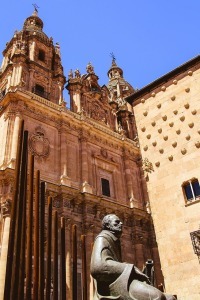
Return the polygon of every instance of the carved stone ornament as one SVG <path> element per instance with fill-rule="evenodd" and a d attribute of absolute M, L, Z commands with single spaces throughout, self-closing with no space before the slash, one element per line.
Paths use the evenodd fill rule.
<path fill-rule="evenodd" d="M 39 126 L 35 128 L 35 133 L 32 134 L 29 139 L 29 147 L 31 152 L 37 157 L 41 158 L 45 158 L 49 156 L 50 150 L 50 143 L 48 139 L 45 135 L 46 135 L 44 129 L 40 126 Z"/>
<path fill-rule="evenodd" d="M 10 216 L 11 212 L 11 201 L 8 199 L 2 203 L 1 206 L 1 213 L 4 218 Z"/>
<path fill-rule="evenodd" d="M 101 154 L 104 158 L 108 158 L 108 154 L 106 149 L 102 148 L 101 149 Z"/>
<path fill-rule="evenodd" d="M 147 181 L 148 181 L 149 177 L 148 178 L 148 173 L 150 173 L 154 172 L 153 164 L 147 159 L 149 158 L 144 158 L 144 160 L 142 160 L 142 168 L 144 172 L 144 176 Z"/>

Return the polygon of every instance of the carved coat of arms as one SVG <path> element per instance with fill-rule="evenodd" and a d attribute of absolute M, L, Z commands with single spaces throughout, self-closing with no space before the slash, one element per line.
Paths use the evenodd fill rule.
<path fill-rule="evenodd" d="M 41 158 L 45 158 L 49 156 L 50 150 L 50 143 L 47 137 L 46 136 L 44 129 L 40 126 L 39 126 L 35 128 L 35 133 L 34 133 L 30 136 L 29 143 L 29 147 L 32 153 L 37 157 Z"/>

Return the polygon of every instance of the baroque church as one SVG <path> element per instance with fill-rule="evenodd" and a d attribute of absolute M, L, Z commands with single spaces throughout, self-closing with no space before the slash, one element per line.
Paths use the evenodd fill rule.
<path fill-rule="evenodd" d="M 118 66 L 114 57 L 108 70 L 108 83 L 100 87 L 93 65 L 88 63 L 85 74 L 81 74 L 79 70 L 70 70 L 67 80 L 64 74 L 60 54 L 60 46 L 43 32 L 43 22 L 36 11 L 25 20 L 22 30 L 14 32 L 12 39 L 7 43 L 3 53 L 3 59 L 0 71 L 0 199 L 1 210 L 0 229 L 1 234 L 0 239 L 1 250 L 0 257 L 0 298 L 3 300 L 10 220 L 10 210 L 12 203 L 17 148 L 20 120 L 23 119 L 25 128 L 29 133 L 29 155 L 35 154 L 35 167 L 40 170 L 42 180 L 46 182 L 46 197 L 53 196 L 53 209 L 66 219 L 66 271 L 67 299 L 71 299 L 71 229 L 73 224 L 77 224 L 78 236 L 84 234 L 86 238 L 88 299 L 93 299 L 93 283 L 90 277 L 90 261 L 92 245 L 96 235 L 101 231 L 101 219 L 108 213 L 116 213 L 123 220 L 122 250 L 123 261 L 133 263 L 141 270 L 148 259 L 152 259 L 154 263 L 156 286 L 162 285 L 167 292 L 177 294 L 179 299 L 200 299 L 199 281 L 200 277 L 199 262 L 200 248 L 199 215 L 200 197 L 199 174 L 200 124 L 199 120 L 200 104 L 200 56 L 195 58 L 139 90 L 135 90 L 124 78 L 122 69 Z M 81 287 L 81 254 L 78 249 L 78 282 Z M 64 87 L 69 91 L 70 109 L 67 108 L 63 95 Z"/>

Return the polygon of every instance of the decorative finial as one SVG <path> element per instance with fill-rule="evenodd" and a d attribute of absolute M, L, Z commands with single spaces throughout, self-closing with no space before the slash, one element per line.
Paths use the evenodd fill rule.
<path fill-rule="evenodd" d="M 92 74 L 90 73 L 94 73 L 94 68 L 91 63 L 92 62 L 89 62 L 86 68 L 87 73 Z"/>
<path fill-rule="evenodd" d="M 112 59 L 112 65 L 116 65 L 116 58 L 113 52 L 111 52 L 110 55 Z"/>
<path fill-rule="evenodd" d="M 36 4 L 32 4 L 34 8 L 34 13 L 38 14 L 36 13 L 38 13 L 38 8 L 40 7 Z"/>
<path fill-rule="evenodd" d="M 71 68 L 68 74 L 68 79 L 72 79 L 73 77 L 73 72 Z"/>
<path fill-rule="evenodd" d="M 81 74 L 79 70 L 77 68 L 74 72 L 75 76 L 75 78 L 81 78 Z"/>

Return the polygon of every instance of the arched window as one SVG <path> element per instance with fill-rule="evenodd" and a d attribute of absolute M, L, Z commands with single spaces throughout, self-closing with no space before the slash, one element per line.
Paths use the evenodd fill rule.
<path fill-rule="evenodd" d="M 182 185 L 183 190 L 185 198 L 187 203 L 191 201 L 200 200 L 200 187 L 198 179 L 194 178 L 190 180 L 189 180 Z"/>

